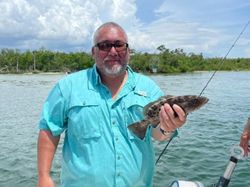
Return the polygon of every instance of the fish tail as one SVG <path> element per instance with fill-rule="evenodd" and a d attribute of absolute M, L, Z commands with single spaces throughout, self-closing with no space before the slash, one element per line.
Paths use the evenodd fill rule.
<path fill-rule="evenodd" d="M 145 136 L 147 130 L 148 124 L 149 126 L 149 121 L 147 120 L 142 120 L 142 121 L 134 123 L 129 126 L 128 125 L 129 130 L 133 132 L 133 134 L 134 134 L 140 138 L 141 139 L 143 139 Z"/>

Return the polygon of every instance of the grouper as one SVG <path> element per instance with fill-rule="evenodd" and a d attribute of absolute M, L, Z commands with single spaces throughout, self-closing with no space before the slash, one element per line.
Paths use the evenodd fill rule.
<path fill-rule="evenodd" d="M 181 107 L 184 111 L 186 115 L 198 109 L 207 103 L 209 99 L 208 98 L 203 96 L 189 95 L 177 96 L 167 95 L 161 97 L 157 100 L 148 104 L 143 108 L 144 118 L 143 120 L 132 124 L 127 127 L 137 136 L 141 139 L 143 139 L 145 135 L 147 129 L 150 124 L 154 127 L 155 127 L 160 123 L 159 114 L 161 107 L 162 106 L 166 103 L 168 103 L 171 107 L 175 104 Z M 175 116 L 177 117 L 177 115 L 175 112 Z"/>

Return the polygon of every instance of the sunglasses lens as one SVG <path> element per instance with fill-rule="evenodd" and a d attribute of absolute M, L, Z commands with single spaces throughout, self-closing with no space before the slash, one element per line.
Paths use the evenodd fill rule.
<path fill-rule="evenodd" d="M 99 49 L 104 51 L 108 51 L 112 48 L 112 44 L 110 43 L 100 43 L 97 45 Z"/>
<path fill-rule="evenodd" d="M 113 46 L 118 52 L 126 50 L 128 46 L 128 44 L 123 42 L 117 41 L 115 43 L 105 42 L 101 42 L 96 44 L 96 45 L 100 50 L 105 51 L 110 51 Z"/>
<path fill-rule="evenodd" d="M 115 45 L 115 49 L 118 51 L 123 51 L 127 49 L 127 44 L 125 43 L 116 43 Z"/>

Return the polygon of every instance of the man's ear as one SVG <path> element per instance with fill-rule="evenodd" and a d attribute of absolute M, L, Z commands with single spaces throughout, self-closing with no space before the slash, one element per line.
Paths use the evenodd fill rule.
<path fill-rule="evenodd" d="M 95 50 L 93 46 L 91 50 L 93 60 L 95 57 L 94 58 L 95 54 Z"/>

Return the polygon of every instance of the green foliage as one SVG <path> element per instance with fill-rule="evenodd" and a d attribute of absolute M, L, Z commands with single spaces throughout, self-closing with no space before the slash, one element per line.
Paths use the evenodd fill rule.
<path fill-rule="evenodd" d="M 84 52 L 68 53 L 60 52 L 56 52 L 50 51 L 42 48 L 36 51 L 26 51 L 21 53 L 19 50 L 7 49 L 2 49 L 0 52 L 0 73 L 11 73 L 34 72 L 67 72 L 76 71 L 87 68 L 93 65 L 94 62 L 90 54 Z"/>
<path fill-rule="evenodd" d="M 191 53 L 187 54 L 181 49 L 176 49 L 172 50 L 168 49 L 163 45 L 161 45 L 157 48 L 158 52 L 157 54 L 153 54 L 137 52 L 132 49 L 131 51 L 130 66 L 136 71 L 146 73 L 151 73 L 156 68 L 158 73 L 182 73 L 196 71 L 204 71 L 225 70 L 229 71 L 234 70 L 250 70 L 250 58 L 225 59 L 222 64 L 222 59 L 218 58 L 203 58 L 203 54 L 197 54 Z M 21 52 L 17 49 L 0 49 L 0 73 L 12 73 L 35 72 L 72 72 L 91 67 L 94 63 L 90 53 L 78 52 L 70 53 L 49 51 L 44 48 L 34 51 L 29 51 Z"/>

